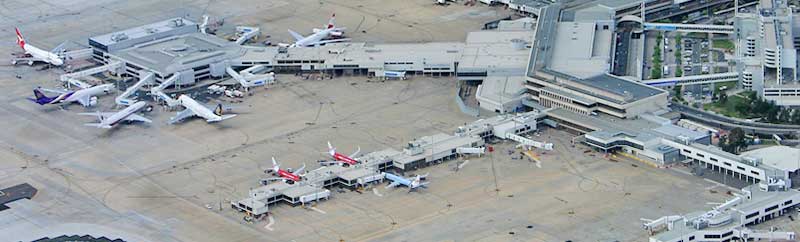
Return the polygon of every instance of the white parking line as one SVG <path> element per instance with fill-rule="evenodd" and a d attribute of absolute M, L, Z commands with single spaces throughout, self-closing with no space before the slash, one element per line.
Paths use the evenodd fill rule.
<path fill-rule="evenodd" d="M 681 173 L 686 175 L 693 176 L 695 176 L 691 173 L 680 169 L 670 169 L 670 170 Z"/>
<path fill-rule="evenodd" d="M 311 207 L 310 209 L 318 212 L 324 214 L 326 214 L 326 212 L 322 210 L 315 207 Z"/>
<path fill-rule="evenodd" d="M 465 160 L 465 161 L 458 165 L 458 169 L 460 170 L 461 169 L 467 164 L 469 163 L 469 160 Z"/>
<path fill-rule="evenodd" d="M 373 193 L 377 196 L 382 197 L 383 195 L 379 193 L 380 192 L 376 189 L 378 188 L 372 188 Z"/>
<path fill-rule="evenodd" d="M 264 226 L 264 228 L 270 231 L 274 231 L 275 230 L 271 227 L 275 222 L 275 221 L 273 217 L 273 216 L 269 215 L 271 216 L 268 216 L 268 220 L 269 220 L 268 224 Z"/>

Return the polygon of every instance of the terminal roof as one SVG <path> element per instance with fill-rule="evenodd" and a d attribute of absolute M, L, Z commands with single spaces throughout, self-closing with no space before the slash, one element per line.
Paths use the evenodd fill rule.
<path fill-rule="evenodd" d="M 773 146 L 769 147 L 763 148 L 745 152 L 741 155 L 756 158 L 761 158 L 763 163 L 784 171 L 794 172 L 800 169 L 800 149 L 784 146 Z"/>
<path fill-rule="evenodd" d="M 207 65 L 211 63 L 220 62 L 240 56 L 242 51 L 240 46 L 222 39 L 200 33 L 193 33 L 193 34 L 174 36 L 145 43 L 114 53 L 125 60 L 150 69 L 163 75 L 167 75 L 178 71 L 190 69 L 197 66 Z"/>

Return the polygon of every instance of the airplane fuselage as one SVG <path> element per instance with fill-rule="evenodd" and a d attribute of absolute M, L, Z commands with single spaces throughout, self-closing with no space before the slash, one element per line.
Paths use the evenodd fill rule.
<path fill-rule="evenodd" d="M 31 55 L 34 58 L 51 64 L 57 66 L 63 65 L 64 61 L 57 55 L 51 52 L 40 49 L 32 45 L 25 44 L 23 48 L 27 54 Z"/>
<path fill-rule="evenodd" d="M 91 99 L 91 97 L 97 96 L 105 93 L 109 91 L 113 88 L 113 84 L 105 84 L 74 91 L 60 94 L 57 96 L 52 98 L 48 98 L 37 100 L 33 100 L 41 105 L 50 104 L 63 104 L 75 102 L 79 102 L 83 99 Z"/>
<path fill-rule="evenodd" d="M 126 119 L 130 115 L 135 113 L 145 107 L 147 103 L 139 101 L 112 115 L 102 121 L 101 122 L 101 126 L 112 127 L 116 125 L 121 121 Z"/>
<path fill-rule="evenodd" d="M 280 169 L 279 168 L 277 173 L 280 177 L 291 180 L 296 182 L 301 180 L 301 177 L 285 170 Z"/>
<path fill-rule="evenodd" d="M 385 173 L 385 178 L 392 181 L 397 182 L 401 185 L 408 186 L 410 187 L 412 185 L 412 181 L 411 180 L 404 177 L 398 176 L 391 173 Z"/>
<path fill-rule="evenodd" d="M 196 115 L 206 119 L 209 122 L 221 121 L 223 119 L 221 116 L 214 114 L 214 112 L 205 106 L 199 103 L 195 100 L 185 95 L 181 95 L 178 99 L 183 106 L 188 109 L 192 110 Z"/>
<path fill-rule="evenodd" d="M 100 95 L 110 91 L 113 87 L 113 84 L 102 84 L 104 85 L 99 85 L 75 91 L 74 92 L 60 95 L 57 99 L 63 97 L 61 96 L 67 95 L 63 102 L 76 102 L 80 99 L 86 97 L 86 96 L 91 97 Z"/>
<path fill-rule="evenodd" d="M 354 165 L 358 163 L 358 161 L 354 159 L 347 156 L 343 155 L 339 153 L 335 153 L 334 152 L 333 157 L 335 160 L 340 161 L 349 165 Z"/>
<path fill-rule="evenodd" d="M 316 43 L 328 38 L 331 36 L 331 32 L 335 29 L 325 29 L 320 31 L 319 31 L 312 34 L 296 42 L 295 45 L 301 47 L 314 46 L 315 44 Z"/>

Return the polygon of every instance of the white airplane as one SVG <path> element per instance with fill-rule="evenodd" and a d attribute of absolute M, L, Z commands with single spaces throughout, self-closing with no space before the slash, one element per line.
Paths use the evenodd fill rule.
<path fill-rule="evenodd" d="M 186 108 L 185 110 L 178 112 L 176 116 L 171 118 L 169 122 L 170 124 L 174 124 L 182 121 L 190 117 L 198 116 L 206 119 L 207 123 L 217 122 L 232 118 L 236 116 L 235 114 L 223 115 L 223 107 L 219 103 L 213 111 L 208 107 L 198 102 L 190 97 L 186 95 L 182 95 L 177 99 L 180 103 L 180 104 Z"/>
<path fill-rule="evenodd" d="M 139 101 L 135 103 L 116 113 L 110 112 L 81 113 L 79 115 L 91 116 L 95 116 L 99 119 L 99 123 L 87 123 L 84 125 L 88 126 L 107 129 L 111 129 L 121 122 L 124 121 L 132 122 L 136 121 L 150 123 L 153 121 L 137 114 L 134 114 L 146 106 L 146 102 Z"/>
<path fill-rule="evenodd" d="M 28 65 L 33 65 L 34 62 L 37 61 L 45 62 L 56 66 L 60 66 L 64 64 L 64 60 L 57 54 L 54 53 L 54 51 L 46 51 L 32 45 L 26 44 L 26 42 L 18 28 L 15 28 L 17 40 L 16 41 L 19 46 L 24 50 L 27 55 L 31 57 L 15 58 L 12 61 L 12 65 L 14 65 L 19 61 L 27 61 Z M 59 49 L 60 47 L 55 48 Z"/>
<path fill-rule="evenodd" d="M 329 21 L 329 22 L 325 29 L 314 29 L 314 33 L 306 37 L 303 36 L 289 29 L 288 32 L 295 38 L 296 42 L 288 47 L 305 47 L 316 46 L 325 44 L 329 43 L 349 41 L 349 38 L 328 39 L 335 36 L 341 36 L 345 28 L 341 28 L 335 27 L 334 23 L 335 13 Z"/>
<path fill-rule="evenodd" d="M 76 101 L 85 107 L 94 106 L 97 102 L 97 96 L 103 94 L 108 94 L 113 89 L 114 85 L 112 84 L 104 84 L 81 89 L 76 91 L 63 91 L 38 88 L 33 90 L 35 98 L 27 98 L 30 100 L 40 105 L 55 104 L 65 105 Z M 41 90 L 58 93 L 60 95 L 53 97 L 47 97 Z"/>
<path fill-rule="evenodd" d="M 413 178 L 406 178 L 392 173 L 384 172 L 384 177 L 392 182 L 385 187 L 388 188 L 392 188 L 397 186 L 402 185 L 409 187 L 409 192 L 421 187 L 425 189 L 430 182 L 422 182 L 429 174 L 422 175 L 418 175 Z"/>

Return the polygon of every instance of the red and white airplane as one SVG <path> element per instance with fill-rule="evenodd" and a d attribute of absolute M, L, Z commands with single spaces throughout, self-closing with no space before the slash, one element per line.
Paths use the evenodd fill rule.
<path fill-rule="evenodd" d="M 329 21 L 328 25 L 323 29 L 314 29 L 312 34 L 308 36 L 304 36 L 300 34 L 289 29 L 288 31 L 295 40 L 295 44 L 281 44 L 289 48 L 300 47 L 309 47 L 318 46 L 330 43 L 349 41 L 349 38 L 342 38 L 343 32 L 346 28 L 342 27 L 336 27 L 334 23 L 335 15 L 334 13 Z"/>
<path fill-rule="evenodd" d="M 26 55 L 29 55 L 29 57 L 14 58 L 12 61 L 12 65 L 13 65 L 20 61 L 27 61 L 28 65 L 33 65 L 34 61 L 39 61 L 48 63 L 56 66 L 60 66 L 64 64 L 64 60 L 57 54 L 52 51 L 46 51 L 32 45 L 27 44 L 19 29 L 15 28 L 17 38 L 16 43 L 24 50 Z M 59 49 L 60 47 L 55 48 Z"/>
<path fill-rule="evenodd" d="M 352 157 L 356 156 L 360 151 L 360 147 L 359 146 L 358 150 L 349 156 L 346 156 L 340 153 L 336 152 L 334 147 L 332 146 L 330 142 L 328 142 L 328 146 L 329 150 L 328 152 L 330 156 L 334 158 L 337 161 L 343 163 L 347 165 L 354 165 L 358 163 L 360 162 Z"/>
<path fill-rule="evenodd" d="M 312 29 L 313 33 L 317 33 L 324 30 L 328 29 L 332 29 L 336 28 L 335 23 L 335 13 L 333 13 L 330 18 L 328 24 L 323 28 L 314 28 Z M 331 31 L 329 34 L 330 37 L 342 37 L 344 34 L 343 29 L 341 29 L 337 31 Z"/>
<path fill-rule="evenodd" d="M 305 164 L 301 167 L 294 171 L 290 170 L 292 169 L 286 170 L 280 169 L 280 165 L 276 161 L 274 157 L 272 157 L 273 168 L 270 170 L 265 170 L 265 173 L 272 173 L 277 175 L 279 177 L 273 178 L 263 179 L 261 184 L 266 184 L 270 180 L 283 180 L 290 184 L 297 182 L 302 180 L 302 176 L 300 173 L 305 169 Z"/>

